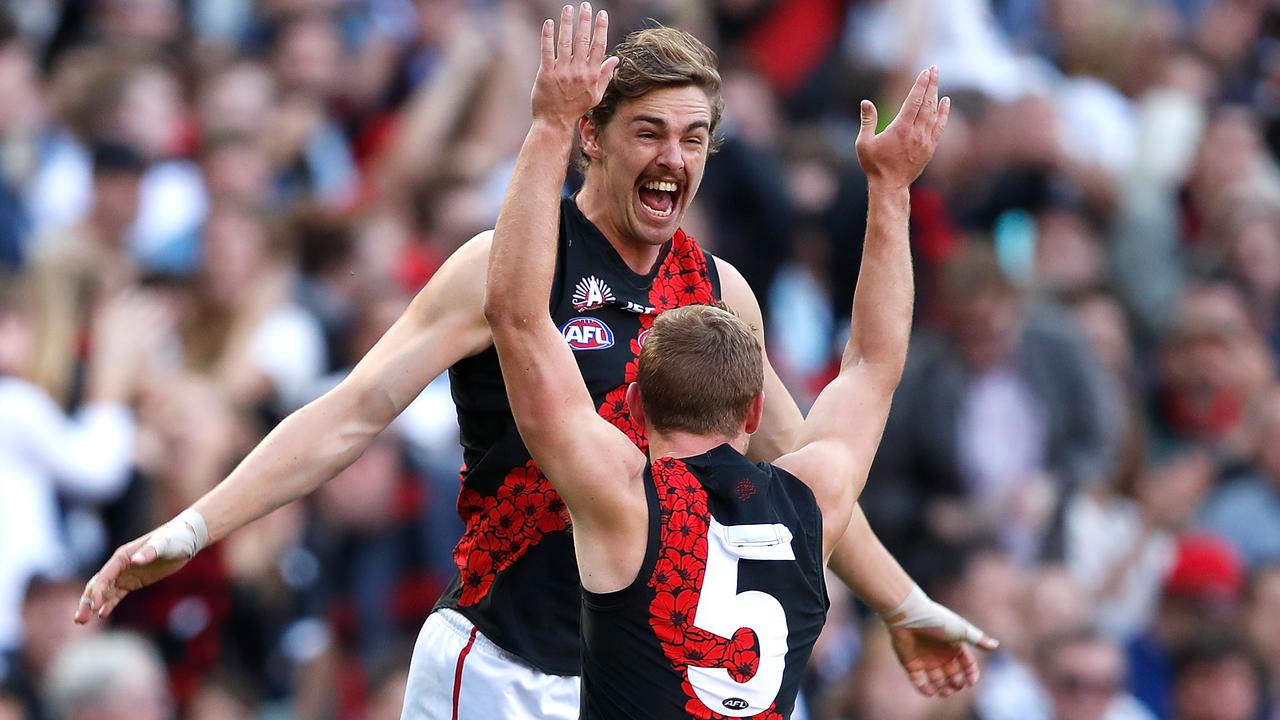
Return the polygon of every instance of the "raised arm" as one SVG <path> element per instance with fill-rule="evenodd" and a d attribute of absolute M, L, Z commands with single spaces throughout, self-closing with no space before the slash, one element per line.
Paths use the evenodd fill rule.
<path fill-rule="evenodd" d="M 583 563 L 584 553 L 610 545 L 610 539 L 633 529 L 636 505 L 644 502 L 639 478 L 646 458 L 625 435 L 599 416 L 571 353 L 548 311 L 556 254 L 560 196 L 577 121 L 601 98 L 618 60 L 605 57 L 607 16 L 603 11 L 595 17 L 593 33 L 590 5 L 583 2 L 576 25 L 571 5 L 562 10 L 558 43 L 553 39 L 554 25 L 549 19 L 543 26 L 541 63 L 532 96 L 533 123 L 516 161 L 515 170 L 496 225 L 488 269 L 488 289 L 484 307 L 500 362 L 513 415 L 527 448 L 566 503 L 574 525 L 584 585 L 593 590 L 593 562 Z"/>
<path fill-rule="evenodd" d="M 487 263 L 488 233 L 473 239 L 450 258 L 415 299 L 405 313 L 337 387 L 284 419 L 224 480 L 181 515 L 156 530 L 118 548 L 90 582 L 75 616 L 76 622 L 87 623 L 95 612 L 105 618 L 130 591 L 149 585 L 177 571 L 199 550 L 242 526 L 311 492 L 349 466 L 434 377 L 458 360 L 483 350 L 490 342 L 482 314 L 483 288 L 476 281 Z"/>
<path fill-rule="evenodd" d="M 938 101 L 936 67 L 921 72 L 896 118 L 883 133 L 876 135 L 876 110 L 870 102 L 862 101 L 862 123 L 855 147 L 868 180 L 869 209 L 863 257 L 853 304 L 850 336 L 842 357 L 839 374 L 819 395 L 801 428 L 798 449 L 775 463 L 810 483 L 823 509 L 824 547 L 828 554 L 848 527 L 851 509 L 862 488 L 882 433 L 890 404 L 905 362 L 912 315 L 914 288 L 908 238 L 909 188 L 931 157 L 944 128 L 950 107 L 949 99 Z"/>
<path fill-rule="evenodd" d="M 764 359 L 764 391 L 766 400 L 760 426 L 751 436 L 747 451 L 748 458 L 756 462 L 770 462 L 795 449 L 804 416 L 772 367 L 766 352 Z M 762 348 L 767 348 L 763 330 L 763 318 L 759 303 L 746 280 L 734 266 L 718 257 L 714 258 L 721 285 L 721 297 L 726 306 L 751 327 Z"/>

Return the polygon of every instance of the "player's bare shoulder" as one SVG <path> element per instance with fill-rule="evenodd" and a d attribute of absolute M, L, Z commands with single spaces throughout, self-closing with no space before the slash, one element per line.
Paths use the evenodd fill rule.
<path fill-rule="evenodd" d="M 862 485 L 854 480 L 858 473 L 857 464 L 846 447 L 837 442 L 826 440 L 819 440 L 802 445 L 796 450 L 776 459 L 772 464 L 798 478 L 812 491 L 824 518 L 824 551 L 829 552 L 844 533 L 853 506 Z"/>

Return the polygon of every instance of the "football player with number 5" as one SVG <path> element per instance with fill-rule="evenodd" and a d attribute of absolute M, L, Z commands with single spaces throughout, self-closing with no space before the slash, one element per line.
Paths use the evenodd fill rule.
<path fill-rule="evenodd" d="M 624 398 L 632 420 L 645 431 L 648 455 L 622 429 L 600 415 L 574 358 L 575 347 L 548 310 L 556 272 L 565 167 L 581 122 L 600 102 L 619 59 L 604 57 L 605 15 L 597 15 L 593 34 L 588 6 L 582 18 L 562 17 L 558 46 L 552 21 L 543 26 L 541 63 L 533 92 L 533 125 L 520 153 L 491 242 L 485 309 L 516 424 L 531 455 L 568 507 L 584 596 L 582 714 L 583 719 L 719 717 L 786 718 L 793 709 L 803 669 L 824 622 L 828 603 L 822 570 L 846 528 L 875 452 L 906 357 L 914 293 L 908 237 L 909 188 L 931 157 L 946 124 L 951 102 L 938 97 L 938 69 L 921 72 L 896 119 L 877 136 L 875 107 L 864 101 L 856 149 L 870 186 L 868 230 L 848 341 L 838 376 L 822 391 L 801 428 L 797 449 L 768 463 L 753 464 L 744 453 L 765 412 L 763 352 L 753 328 L 727 310 L 708 304 L 690 304 L 643 317 L 638 358 Z M 634 101 L 606 132 L 641 132 L 656 181 L 646 182 L 627 218 L 662 241 L 678 230 L 668 227 L 683 179 L 703 161 L 711 142 L 714 110 L 701 87 L 683 85 L 656 90 Z M 590 161 L 627 162 L 602 150 L 610 138 L 584 131 L 584 151 Z"/>

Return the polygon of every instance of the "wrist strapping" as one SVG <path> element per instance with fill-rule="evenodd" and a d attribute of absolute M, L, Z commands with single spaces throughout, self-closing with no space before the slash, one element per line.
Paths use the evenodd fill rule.
<path fill-rule="evenodd" d="M 159 558 L 173 558 L 184 557 L 191 558 L 209 544 L 209 533 L 205 519 L 198 511 L 188 508 L 153 532 L 146 544 L 155 549 Z"/>
<path fill-rule="evenodd" d="M 984 633 L 975 626 L 949 609 L 931 600 L 920 587 L 916 584 L 897 608 L 877 614 L 889 628 L 916 628 L 941 627 L 948 640 L 978 643 L 984 637 Z"/>

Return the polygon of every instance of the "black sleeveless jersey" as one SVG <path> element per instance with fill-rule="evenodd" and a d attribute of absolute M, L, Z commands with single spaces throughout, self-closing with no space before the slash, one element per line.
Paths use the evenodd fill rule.
<path fill-rule="evenodd" d="M 782 720 L 791 714 L 805 664 L 824 623 L 828 604 L 823 572 L 821 515 L 811 490 L 793 475 L 763 462 L 756 466 L 727 444 L 701 455 L 682 459 L 662 458 L 652 463 L 646 476 L 650 537 L 644 562 L 635 581 L 624 590 L 603 594 L 584 592 L 583 642 L 584 646 L 582 720 L 751 718 Z"/>
<path fill-rule="evenodd" d="M 496 351 L 492 348 L 455 364 L 449 371 L 464 454 L 458 510 L 466 529 L 453 554 L 458 571 L 437 605 L 461 612 L 492 641 L 547 674 L 576 675 L 581 673 L 580 623 L 581 605 L 580 584 L 566 509 L 551 485 L 533 462 L 518 433 L 507 399 Z M 562 200 L 557 265 L 550 306 L 551 315 L 571 348 L 599 413 L 625 432 L 643 450 L 647 445 L 642 428 L 631 420 L 625 404 L 625 389 L 635 378 L 639 350 L 657 313 L 674 307 L 717 302 L 721 291 L 713 260 L 680 230 L 662 249 L 653 271 L 641 276 L 629 269 L 603 235 L 584 217 L 572 198 Z"/>

